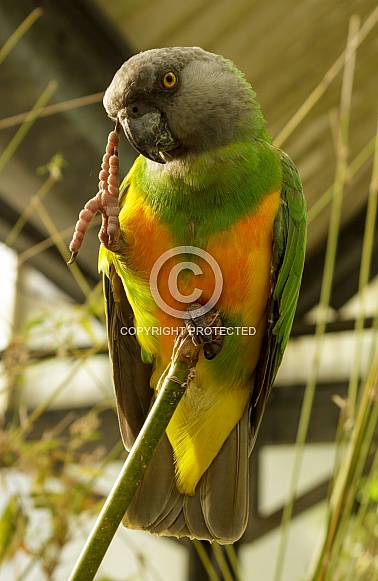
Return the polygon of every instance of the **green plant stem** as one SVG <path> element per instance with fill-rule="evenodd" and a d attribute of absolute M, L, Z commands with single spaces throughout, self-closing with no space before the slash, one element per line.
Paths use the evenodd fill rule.
<path fill-rule="evenodd" d="M 54 243 L 57 249 L 61 255 L 65 263 L 67 263 L 70 255 L 70 253 L 65 243 L 61 237 L 58 230 L 44 205 L 38 200 L 36 202 L 36 210 Z M 86 299 L 92 291 L 84 276 L 77 264 L 73 264 L 68 270 L 70 271 L 78 286 L 82 292 Z"/>
<path fill-rule="evenodd" d="M 230 563 L 232 568 L 233 573 L 236 580 L 237 581 L 242 581 L 242 579 L 239 565 L 239 561 L 238 556 L 235 549 L 235 547 L 232 543 L 232 545 L 226 545 L 224 546 Z"/>
<path fill-rule="evenodd" d="M 365 146 L 348 166 L 347 171 L 347 181 L 350 181 L 369 159 L 374 152 L 375 142 L 375 137 L 373 136 Z M 307 220 L 309 226 L 321 213 L 329 204 L 332 200 L 333 196 L 333 185 L 331 185 L 316 201 L 308 211 Z"/>
<path fill-rule="evenodd" d="M 0 65 L 11 51 L 25 34 L 38 18 L 42 15 L 43 11 L 42 8 L 38 7 L 33 10 L 18 27 L 10 37 L 0 49 Z"/>
<path fill-rule="evenodd" d="M 42 241 L 30 247 L 19 254 L 19 263 L 21 264 L 29 260 L 40 253 L 55 245 L 55 234 L 49 236 Z M 74 225 L 71 225 L 63 230 L 57 232 L 60 239 L 68 239 L 72 237 L 72 232 L 74 228 Z M 91 224 L 89 225 L 89 229 L 98 226 L 98 222 L 95 218 Z"/>
<path fill-rule="evenodd" d="M 112 490 L 107 499 L 73 571 L 69 577 L 69 581 L 92 581 L 114 536 L 125 513 L 130 504 L 145 471 L 161 439 L 178 404 L 185 392 L 187 383 L 193 368 L 193 359 L 190 365 L 179 358 L 183 345 L 181 344 L 176 355 L 162 384 L 157 398 L 133 446 Z M 183 341 L 193 348 L 190 335 Z"/>
<path fill-rule="evenodd" d="M 288 500 L 283 511 L 281 526 L 281 538 L 277 556 L 274 577 L 274 581 L 280 581 L 282 577 L 288 540 L 289 526 L 293 511 L 297 486 L 299 479 L 308 427 L 310 419 L 317 381 L 319 366 L 322 354 L 327 320 L 326 315 L 330 301 L 336 253 L 347 164 L 347 148 L 349 117 L 359 25 L 359 18 L 351 16 L 345 58 L 345 65 L 341 96 L 338 135 L 337 161 L 330 222 L 328 234 L 326 253 L 320 296 L 320 316 L 317 322 L 315 333 L 315 349 L 312 366 L 309 372 L 299 423 L 296 440 L 294 464 L 290 484 Z"/>
<path fill-rule="evenodd" d="M 332 517 L 330 530 L 329 541 L 326 547 L 325 561 L 329 563 L 324 577 L 324 581 L 332 581 L 333 577 L 332 569 L 336 569 L 344 549 L 344 543 L 351 518 L 356 495 L 360 487 L 361 480 L 371 447 L 378 417 L 378 399 L 374 390 L 369 391 L 371 387 L 368 381 L 368 400 L 364 402 L 363 412 L 359 414 L 356 424 L 356 437 L 352 439 L 350 452 L 347 456 L 346 463 L 341 474 L 343 478 L 341 485 L 341 491 L 335 503 L 335 509 L 331 513 Z M 376 378 L 378 369 L 376 365 Z M 320 575 L 319 581 L 323 579 Z"/>
<path fill-rule="evenodd" d="M 217 562 L 222 575 L 222 580 L 225 581 L 233 581 L 233 579 L 228 565 L 224 555 L 220 546 L 218 543 L 213 543 L 212 548 Z"/>
<path fill-rule="evenodd" d="M 193 540 L 193 544 L 197 552 L 201 562 L 207 574 L 210 581 L 220 581 L 218 575 L 217 575 L 209 557 L 204 548 L 203 544 L 197 540 Z"/>
<path fill-rule="evenodd" d="M 369 194 L 364 233 L 361 262 L 359 277 L 359 287 L 358 291 L 359 301 L 359 311 L 356 318 L 355 327 L 356 345 L 352 370 L 349 383 L 348 396 L 348 417 L 353 418 L 356 410 L 358 391 L 358 382 L 360 374 L 361 361 L 362 357 L 364 323 L 365 317 L 365 294 L 369 281 L 374 243 L 377 216 L 378 196 L 378 124 L 375 139 L 375 151 L 374 155 L 372 176 L 369 189 Z"/>
<path fill-rule="evenodd" d="M 277 136 L 274 141 L 275 147 L 282 147 L 283 144 L 298 126 L 323 95 L 333 81 L 342 70 L 345 62 L 349 56 L 345 49 L 339 56 L 306 100 L 287 124 Z M 356 49 L 360 45 L 378 22 L 378 7 L 376 7 L 366 20 L 354 39 L 350 39 L 356 43 Z"/>
<path fill-rule="evenodd" d="M 336 537 L 339 537 L 337 545 L 342 543 L 339 533 L 342 522 L 343 513 L 350 514 L 358 482 L 361 477 L 376 427 L 378 414 L 378 398 L 377 394 L 378 376 L 378 355 L 377 353 L 364 389 L 362 398 L 345 461 L 342 466 L 336 480 L 330 503 L 330 513 L 326 536 L 320 552 L 320 556 L 316 561 L 315 571 L 310 577 L 311 581 L 322 581 L 328 578 L 328 571 L 333 550 L 337 554 Z"/>
<path fill-rule="evenodd" d="M 356 541 L 358 537 L 358 533 L 361 529 L 363 525 L 364 518 L 365 518 L 369 503 L 369 499 L 365 498 L 367 497 L 366 490 L 370 491 L 370 488 L 377 479 L 378 469 L 378 449 L 377 449 L 374 457 L 369 475 L 367 481 L 364 486 L 363 498 L 361 502 L 356 516 L 353 523 L 349 543 L 349 553 L 353 555 L 353 546 Z M 353 568 L 351 567 L 346 579 L 343 581 L 354 581 L 353 577 L 354 573 Z"/>
<path fill-rule="evenodd" d="M 18 237 L 31 216 L 37 207 L 47 195 L 60 177 L 60 171 L 61 167 L 59 167 L 59 173 L 55 172 L 50 172 L 50 174 L 38 191 L 30 200 L 30 201 L 24 209 L 5 240 L 5 244 L 10 247 L 13 247 L 14 243 Z"/>
<path fill-rule="evenodd" d="M 12 246 L 33 212 L 37 212 L 50 236 L 51 240 L 55 245 L 66 263 L 70 255 L 65 243 L 55 224 L 42 202 L 43 200 L 61 177 L 61 171 L 65 161 L 60 156 L 55 155 L 48 165 L 49 175 L 39 190 L 33 197 L 10 232 L 5 242 L 8 246 Z M 73 264 L 69 270 L 86 299 L 90 295 L 91 289 L 77 264 Z M 19 264 L 25 261 L 25 256 L 30 257 L 35 254 L 29 249 L 22 254 L 23 258 Z M 37 249 L 42 247 L 37 246 Z"/>
<path fill-rule="evenodd" d="M 34 122 L 38 117 L 40 111 L 51 98 L 57 88 L 57 83 L 54 81 L 50 81 L 46 88 L 36 102 L 33 108 L 28 115 L 24 122 L 17 131 L 9 143 L 0 156 L 0 173 L 12 157 Z"/>
<path fill-rule="evenodd" d="M 74 98 L 66 101 L 45 106 L 39 113 L 39 118 L 53 115 L 74 109 L 87 106 L 92 104 L 96 104 L 101 102 L 105 93 L 103 91 L 98 93 L 93 94 L 82 97 Z M 30 110 L 26 112 L 11 116 L 0 120 L 0 131 L 9 127 L 20 125 L 25 121 L 30 114 Z"/>

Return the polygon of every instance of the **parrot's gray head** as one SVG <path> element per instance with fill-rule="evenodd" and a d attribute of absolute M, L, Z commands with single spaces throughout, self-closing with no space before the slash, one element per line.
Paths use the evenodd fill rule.
<path fill-rule="evenodd" d="M 229 60 L 196 47 L 176 47 L 150 50 L 136 55 L 125 62 L 115 75 L 104 96 L 104 106 L 109 116 L 121 124 L 131 144 L 142 154 L 153 161 L 163 163 L 195 153 L 206 151 L 232 142 L 242 135 L 258 136 L 263 129 L 264 121 L 258 105 L 254 100 L 255 94 L 243 76 Z"/>

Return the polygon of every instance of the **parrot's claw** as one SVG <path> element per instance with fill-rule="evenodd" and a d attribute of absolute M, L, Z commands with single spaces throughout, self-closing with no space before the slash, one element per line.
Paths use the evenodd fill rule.
<path fill-rule="evenodd" d="M 200 346 L 195 345 L 191 339 L 186 329 L 184 329 L 180 334 L 175 341 L 173 349 L 172 360 L 174 363 L 180 361 L 186 364 L 191 368 L 195 368 L 196 364 L 197 364 L 200 350 Z"/>
<path fill-rule="evenodd" d="M 193 303 L 188 307 L 187 312 L 188 317 L 186 319 L 185 325 L 194 345 L 203 347 L 205 359 L 212 360 L 221 350 L 223 345 L 223 337 L 220 333 L 219 330 L 222 325 L 222 321 L 218 311 L 211 310 L 205 314 L 196 317 L 191 315 L 192 312 L 197 311 L 201 309 L 201 305 L 197 303 Z"/>
<path fill-rule="evenodd" d="M 218 311 L 211 310 L 203 315 L 195 316 L 190 314 L 201 309 L 201 304 L 194 303 L 188 307 L 185 319 L 185 326 L 175 342 L 173 350 L 172 361 L 174 362 L 178 360 L 194 368 L 196 366 L 201 348 L 203 348 L 205 358 L 209 360 L 213 359 L 222 349 L 223 341 L 223 337 L 219 332 L 222 322 Z"/>
<path fill-rule="evenodd" d="M 98 236 L 101 243 L 107 250 L 114 252 L 121 252 L 123 248 L 120 225 L 119 226 L 118 216 L 112 216 L 112 223 L 110 222 L 109 217 L 105 212 L 102 212 L 102 225 Z"/>
<path fill-rule="evenodd" d="M 71 256 L 67 264 L 69 265 L 73 264 L 76 260 L 78 253 L 79 252 L 73 252 L 72 251 Z"/>

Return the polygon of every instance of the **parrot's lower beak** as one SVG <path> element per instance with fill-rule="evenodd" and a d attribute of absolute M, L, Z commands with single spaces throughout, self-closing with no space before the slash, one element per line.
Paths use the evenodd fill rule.
<path fill-rule="evenodd" d="M 170 132 L 166 118 L 157 110 L 153 110 L 148 112 L 141 116 L 137 117 L 127 117 L 119 120 L 131 145 L 140 153 L 154 162 L 162 163 L 166 163 L 161 154 L 171 150 L 181 145 Z"/>

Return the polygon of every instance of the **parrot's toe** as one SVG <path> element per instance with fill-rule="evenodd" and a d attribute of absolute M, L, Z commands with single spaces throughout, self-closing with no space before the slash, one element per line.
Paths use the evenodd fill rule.
<path fill-rule="evenodd" d="M 219 312 L 213 309 L 207 311 L 203 306 L 198 303 L 193 303 L 188 307 L 185 318 L 187 331 L 191 337 L 194 344 L 203 346 L 204 355 L 206 359 L 211 360 L 221 351 L 223 344 L 223 336 L 219 333 L 222 326 L 222 321 Z"/>
<path fill-rule="evenodd" d="M 109 134 L 105 153 L 102 160 L 101 169 L 99 173 L 99 190 L 95 197 L 88 201 L 79 215 L 79 219 L 76 225 L 73 237 L 69 247 L 71 251 L 71 257 L 68 263 L 70 265 L 75 261 L 80 249 L 86 232 L 90 224 L 98 212 L 102 212 L 103 220 L 101 229 L 99 236 L 101 242 L 109 251 L 118 252 L 121 250 L 121 231 L 118 217 L 120 210 L 118 201 L 119 189 L 119 162 L 118 157 L 119 127 L 118 122 L 114 131 Z"/>

